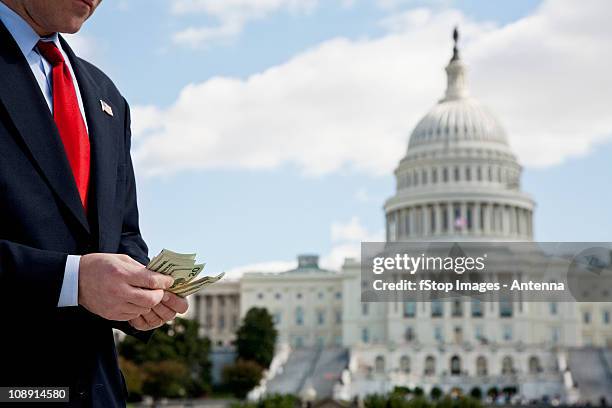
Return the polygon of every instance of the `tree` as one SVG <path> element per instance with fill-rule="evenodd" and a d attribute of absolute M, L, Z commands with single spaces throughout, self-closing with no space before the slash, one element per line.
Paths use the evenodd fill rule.
<path fill-rule="evenodd" d="M 177 318 L 171 323 L 158 328 L 147 344 L 131 336 L 127 336 L 119 345 L 119 352 L 125 361 L 125 367 L 131 363 L 146 370 L 141 390 L 128 386 L 129 392 L 137 394 L 141 392 L 154 396 L 150 392 L 153 388 L 152 384 L 159 383 L 158 377 L 171 377 L 174 385 L 170 387 L 164 387 L 165 391 L 176 395 L 180 387 L 184 388 L 185 396 L 196 397 L 209 392 L 211 383 L 209 355 L 210 345 L 209 339 L 198 337 L 199 326 L 197 322 L 181 318 Z M 163 363 L 162 369 L 157 369 L 153 366 Z M 175 378 L 179 375 L 184 375 L 185 379 Z M 166 398 L 172 395 L 158 395 Z"/>
<path fill-rule="evenodd" d="M 273 358 L 277 334 L 272 317 L 265 308 L 260 308 L 254 307 L 249 310 L 245 316 L 242 324 L 237 331 L 236 348 L 238 359 L 245 360 L 252 360 L 264 368 L 268 368 Z"/>
<path fill-rule="evenodd" d="M 145 381 L 143 387 L 144 393 L 157 399 L 162 397 L 173 398 L 183 398 L 187 396 L 187 390 L 189 386 L 189 377 L 187 367 L 179 361 L 168 360 L 159 362 L 148 362 L 144 363 L 142 368 L 145 374 Z"/>
<path fill-rule="evenodd" d="M 430 395 L 432 399 L 437 400 L 443 395 L 443 391 L 439 387 L 435 386 L 431 389 Z"/>
<path fill-rule="evenodd" d="M 417 386 L 417 387 L 414 388 L 413 393 L 415 396 L 419 397 L 424 395 L 424 391 L 423 388 Z"/>
<path fill-rule="evenodd" d="M 130 400 L 139 400 L 142 395 L 145 376 L 141 368 L 137 365 L 131 361 L 127 360 L 123 357 L 119 357 L 119 364 L 124 376 L 126 383 L 126 385 L 129 391 Z"/>
<path fill-rule="evenodd" d="M 475 399 L 480 400 L 482 399 L 482 391 L 479 387 L 475 387 L 471 389 L 470 396 Z"/>
<path fill-rule="evenodd" d="M 263 373 L 263 369 L 260 365 L 253 361 L 237 360 L 234 364 L 224 367 L 222 374 L 223 381 L 227 388 L 233 392 L 236 397 L 244 399 L 249 391 L 260 383 Z"/>

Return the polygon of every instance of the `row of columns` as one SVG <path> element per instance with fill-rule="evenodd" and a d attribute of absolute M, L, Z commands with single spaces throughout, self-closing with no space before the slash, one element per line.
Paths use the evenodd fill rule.
<path fill-rule="evenodd" d="M 425 167 L 419 170 L 406 171 L 397 175 L 397 188 L 401 189 L 431 184 L 465 182 L 493 182 L 517 185 L 520 176 L 519 172 L 506 166 L 460 165 L 462 166 L 445 166 Z"/>
<path fill-rule="evenodd" d="M 418 205 L 393 211 L 387 215 L 387 240 L 392 241 L 415 237 L 455 234 L 463 235 L 478 234 L 486 235 L 493 234 L 507 236 L 532 237 L 532 214 L 530 210 L 521 207 L 483 202 L 452 202 Z"/>

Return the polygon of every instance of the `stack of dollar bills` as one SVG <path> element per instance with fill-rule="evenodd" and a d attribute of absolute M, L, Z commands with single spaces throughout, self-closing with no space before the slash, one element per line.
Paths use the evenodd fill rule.
<path fill-rule="evenodd" d="M 200 273 L 204 268 L 205 264 L 196 264 L 196 254 L 185 254 L 177 253 L 164 248 L 159 254 L 152 259 L 146 268 L 150 270 L 170 276 L 174 279 L 174 284 L 167 290 L 181 297 L 186 297 L 197 292 L 203 288 L 216 282 L 222 278 L 225 273 L 222 273 L 217 276 L 205 276 L 199 279 L 196 279 Z"/>

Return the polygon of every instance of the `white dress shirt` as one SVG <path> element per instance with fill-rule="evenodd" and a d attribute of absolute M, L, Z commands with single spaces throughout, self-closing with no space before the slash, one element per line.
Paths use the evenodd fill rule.
<path fill-rule="evenodd" d="M 71 74 L 77 97 L 80 110 L 86 127 L 87 123 L 79 87 L 72 67 L 68 57 L 62 48 L 57 33 L 43 39 L 33 30 L 31 26 L 16 13 L 0 1 L 0 19 L 15 40 L 17 44 L 27 61 L 46 101 L 51 113 L 53 112 L 52 81 L 52 66 L 37 51 L 36 46 L 39 40 L 54 42 L 62 54 Z M 62 286 L 58 303 L 58 307 L 78 306 L 78 281 L 80 256 L 68 254 Z"/>

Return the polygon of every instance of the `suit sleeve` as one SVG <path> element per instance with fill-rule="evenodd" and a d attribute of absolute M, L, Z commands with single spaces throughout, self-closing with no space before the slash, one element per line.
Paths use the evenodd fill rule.
<path fill-rule="evenodd" d="M 124 99 L 125 107 L 125 155 L 124 162 L 126 166 L 126 200 L 124 206 L 124 215 L 123 219 L 121 240 L 118 252 L 124 254 L 128 255 L 137 261 L 145 265 L 149 262 L 147 246 L 140 233 L 135 180 L 134 172 L 130 153 L 131 143 L 131 123 L 129 106 Z M 134 328 L 127 322 L 123 322 L 113 321 L 113 327 L 142 340 L 147 341 L 152 335 L 154 331 L 140 331 Z"/>
<path fill-rule="evenodd" d="M 3 297 L 10 298 L 15 295 L 18 301 L 20 292 L 16 288 L 27 288 L 27 306 L 20 300 L 16 305 L 20 307 L 30 307 L 36 310 L 44 311 L 57 308 L 58 301 L 62 286 L 66 261 L 68 254 L 38 249 L 4 240 L 0 240 L 0 285 Z"/>

